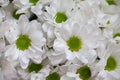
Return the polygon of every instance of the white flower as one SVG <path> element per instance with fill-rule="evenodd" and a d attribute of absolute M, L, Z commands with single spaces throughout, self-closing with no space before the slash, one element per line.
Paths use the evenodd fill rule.
<path fill-rule="evenodd" d="M 53 2 L 49 5 L 51 6 L 46 6 L 46 8 L 47 12 L 44 14 L 45 16 L 44 15 L 45 19 L 46 20 L 52 23 L 53 25 L 53 23 L 58 24 L 64 22 L 65 22 L 72 16 L 71 13 L 73 11 L 71 11 L 75 4 L 74 4 L 73 0 L 61 0 L 57 1 L 59 0 L 56 0 L 52 1 Z"/>
<path fill-rule="evenodd" d="M 112 44 L 108 45 L 107 50 L 105 50 L 105 51 L 102 58 L 100 58 L 100 62 L 96 65 L 98 66 L 96 67 L 93 69 L 97 70 L 95 69 L 99 67 L 99 72 L 100 71 L 98 74 L 98 77 L 96 78 L 102 78 L 102 80 L 109 80 L 107 79 L 112 80 L 119 80 L 120 78 L 119 76 L 120 72 L 120 61 L 119 63 L 120 57 L 119 59 L 120 55 L 120 50 L 119 49 L 120 45 L 119 44 L 115 45 L 117 44 Z M 101 66 L 100 68 L 99 66 L 100 66 Z"/>
<path fill-rule="evenodd" d="M 44 52 L 42 48 L 45 44 L 45 40 L 46 41 L 44 37 L 43 36 L 42 32 L 37 28 L 41 26 L 39 22 L 35 21 L 28 22 L 28 20 L 26 16 L 21 16 L 18 22 L 18 24 L 16 23 L 17 24 L 13 24 L 13 28 L 9 33 L 8 31 L 5 35 L 10 44 L 7 49 L 5 53 L 6 56 L 11 60 L 17 60 L 17 61 L 21 63 L 19 64 L 23 67 L 21 68 L 27 68 L 30 58 L 31 59 L 37 63 L 40 63 L 42 60 L 41 55 L 42 57 L 43 52 Z"/>
<path fill-rule="evenodd" d="M 63 25 L 62 26 L 59 30 L 56 31 L 56 35 L 57 39 L 55 39 L 53 47 L 55 50 L 55 51 L 64 53 L 66 54 L 66 58 L 69 60 L 71 60 L 75 58 L 75 57 L 77 58 L 84 63 L 88 63 L 88 61 L 92 61 L 91 62 L 95 60 L 93 60 L 96 55 L 96 51 L 94 49 L 98 47 L 99 42 L 98 42 L 100 39 L 100 33 L 99 29 L 95 27 L 96 26 L 90 24 L 86 25 L 78 24 L 80 23 L 75 22 L 75 23 Z"/>

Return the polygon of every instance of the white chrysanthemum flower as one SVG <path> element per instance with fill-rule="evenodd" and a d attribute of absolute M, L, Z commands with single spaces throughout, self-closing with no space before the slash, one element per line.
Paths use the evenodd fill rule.
<path fill-rule="evenodd" d="M 36 22 L 38 21 L 33 21 L 29 22 L 26 16 L 21 16 L 18 22 L 18 24 L 13 24 L 13 29 L 11 29 L 9 33 L 8 31 L 5 35 L 5 36 L 9 42 L 10 44 L 7 49 L 5 53 L 6 56 L 11 60 L 17 60 L 17 61 L 21 63 L 19 64 L 23 67 L 21 68 L 27 68 L 30 58 L 31 59 L 37 63 L 40 63 L 42 59 L 41 57 L 43 53 L 44 52 L 42 48 L 45 44 L 46 40 L 43 36 L 43 34 L 40 29 L 39 31 L 38 28 L 39 27 L 41 26 L 40 23 Z"/>
<path fill-rule="evenodd" d="M 100 60 L 94 69 L 94 70 L 99 71 L 97 78 L 103 80 L 119 80 L 120 78 L 119 73 L 120 75 L 120 61 L 119 63 L 120 59 L 119 56 L 120 58 L 120 50 L 119 49 L 120 45 L 119 44 L 115 45 L 117 44 L 112 44 L 107 47 L 107 50 L 104 51 L 103 57 L 100 58 Z"/>
<path fill-rule="evenodd" d="M 96 51 L 94 49 L 98 47 L 99 41 L 101 37 L 100 36 L 100 30 L 98 28 L 97 29 L 95 25 L 87 24 L 89 25 L 82 25 L 78 23 L 75 22 L 75 23 L 63 25 L 59 30 L 56 30 L 56 36 L 57 38 L 54 42 L 54 43 L 53 47 L 55 51 L 64 53 L 66 54 L 66 58 L 69 60 L 71 60 L 75 58 L 75 57 L 82 61 L 84 63 L 89 63 L 87 62 L 91 60 L 92 61 L 91 62 L 95 60 L 92 60 L 96 55 Z"/>
<path fill-rule="evenodd" d="M 46 6 L 46 11 L 48 11 L 44 14 L 45 16 L 44 15 L 45 19 L 45 20 L 49 21 L 49 22 L 58 24 L 64 22 L 66 22 L 72 15 L 71 16 L 72 10 L 73 7 L 74 9 L 74 5 L 75 5 L 73 1 L 74 0 L 61 0 L 57 1 L 59 0 L 56 0 L 52 1 L 53 2 L 49 5 L 51 6 Z"/>

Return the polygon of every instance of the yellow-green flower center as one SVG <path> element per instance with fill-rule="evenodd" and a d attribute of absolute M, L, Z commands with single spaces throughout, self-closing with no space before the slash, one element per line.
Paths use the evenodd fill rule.
<path fill-rule="evenodd" d="M 68 39 L 70 40 L 67 40 L 67 44 L 69 48 L 69 50 L 74 51 L 79 51 L 81 49 L 82 45 L 82 41 L 76 36 L 73 36 Z"/>
<path fill-rule="evenodd" d="M 60 75 L 57 73 L 56 72 L 49 74 L 46 78 L 46 80 L 60 80 Z"/>
<path fill-rule="evenodd" d="M 111 71 L 116 69 L 117 65 L 117 63 L 114 57 L 110 56 L 107 60 L 107 63 L 105 67 L 105 70 Z"/>
<path fill-rule="evenodd" d="M 37 73 L 42 69 L 42 64 L 38 64 L 32 63 L 28 66 L 28 72 L 30 73 L 34 71 Z"/>
<path fill-rule="evenodd" d="M 34 5 L 37 5 L 35 4 L 39 1 L 37 0 L 30 0 L 28 1 Z"/>
<path fill-rule="evenodd" d="M 110 24 L 111 23 L 109 19 L 106 23 L 106 24 Z"/>
<path fill-rule="evenodd" d="M 79 77 L 84 80 L 88 80 L 91 76 L 91 71 L 89 67 L 87 66 L 82 66 L 84 67 L 80 67 L 77 71 L 76 73 L 79 74 Z"/>
<path fill-rule="evenodd" d="M 110 5 L 116 5 L 116 2 L 113 0 L 106 0 L 106 2 Z"/>
<path fill-rule="evenodd" d="M 66 21 L 67 19 L 67 18 L 66 14 L 61 12 L 57 12 L 55 16 L 55 19 L 56 23 L 61 23 Z"/>
<path fill-rule="evenodd" d="M 19 35 L 18 39 L 16 41 L 16 45 L 18 49 L 23 51 L 28 49 L 31 45 L 31 41 L 29 37 L 26 35 L 20 34 L 22 35 Z"/>

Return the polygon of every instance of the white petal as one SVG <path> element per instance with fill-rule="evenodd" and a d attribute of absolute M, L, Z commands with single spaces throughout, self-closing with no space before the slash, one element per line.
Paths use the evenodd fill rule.
<path fill-rule="evenodd" d="M 33 56 L 32 54 L 30 58 L 34 61 L 34 62 L 39 64 L 40 62 L 41 64 L 42 58 L 42 54 L 38 52 L 37 53 L 33 53 Z"/>
<path fill-rule="evenodd" d="M 61 28 L 60 34 L 62 38 L 66 41 L 67 40 L 71 37 L 72 33 L 70 25 L 66 24 L 67 25 L 63 25 Z"/>
<path fill-rule="evenodd" d="M 13 44 L 14 45 L 8 46 L 8 50 L 6 50 L 5 55 L 7 57 L 10 59 L 15 60 L 17 60 L 19 55 L 20 54 L 18 49 L 15 48 L 17 47 Z"/>
<path fill-rule="evenodd" d="M 0 52 L 3 52 L 5 49 L 5 42 L 4 37 L 0 37 Z"/>
<path fill-rule="evenodd" d="M 66 52 L 66 57 L 68 60 L 72 60 L 77 56 L 73 55 L 75 54 L 70 51 L 68 49 Z"/>
<path fill-rule="evenodd" d="M 48 57 L 50 61 L 52 64 L 53 65 L 57 65 L 65 61 L 66 59 L 65 55 L 63 54 L 58 55 L 54 56 L 56 55 L 52 55 Z"/>
<path fill-rule="evenodd" d="M 88 64 L 88 61 L 85 57 L 85 56 L 80 55 L 82 56 L 77 56 L 78 59 L 85 64 Z"/>
<path fill-rule="evenodd" d="M 120 74 L 114 71 L 112 71 L 110 72 L 111 76 L 112 76 L 117 79 L 120 79 L 120 75 L 119 77 Z"/>
<path fill-rule="evenodd" d="M 26 69 L 29 63 L 29 59 L 25 54 L 25 52 L 24 52 L 22 53 L 21 53 L 20 57 L 19 55 L 20 64 L 23 69 Z"/>
<path fill-rule="evenodd" d="M 39 31 L 34 31 L 30 36 L 31 42 L 32 40 L 33 45 L 35 45 L 39 47 L 43 46 L 45 44 L 46 40 L 43 36 L 43 34 Z"/>
<path fill-rule="evenodd" d="M 66 75 L 63 75 L 60 80 L 75 80 L 75 79 Z"/>
<path fill-rule="evenodd" d="M 31 10 L 34 14 L 38 15 L 41 15 L 42 13 L 41 8 L 42 10 L 42 5 L 38 4 L 39 5 L 33 6 L 32 5 Z"/>
<path fill-rule="evenodd" d="M 21 15 L 18 21 L 18 26 L 21 32 L 24 33 L 30 28 L 27 26 L 27 25 L 29 21 L 28 20 L 27 16 L 23 15 Z"/>
<path fill-rule="evenodd" d="M 67 76 L 72 77 L 76 77 L 78 75 L 76 74 L 71 72 L 67 72 Z"/>
<path fill-rule="evenodd" d="M 22 6 L 22 8 L 18 9 L 16 13 L 17 14 L 27 13 L 27 14 L 27 15 L 31 15 L 29 14 L 27 12 L 30 6 L 26 5 L 27 6 Z"/>
<path fill-rule="evenodd" d="M 103 70 L 100 72 L 99 72 L 98 76 L 103 77 L 101 78 L 106 78 L 107 76 L 106 72 Z"/>
<path fill-rule="evenodd" d="M 25 33 L 30 35 L 36 31 L 38 31 L 39 27 L 41 27 L 41 24 L 35 20 L 32 21 L 27 24 L 27 26 L 25 26 L 25 30 L 26 28 L 28 29 L 24 31 L 26 32 Z M 40 30 L 40 32 L 41 32 L 41 31 Z M 41 35 L 41 34 L 40 33 L 40 35 Z"/>
<path fill-rule="evenodd" d="M 66 46 L 64 41 L 60 39 L 56 39 L 54 42 L 53 48 L 54 48 L 56 52 L 64 52 L 67 48 L 67 46 Z"/>

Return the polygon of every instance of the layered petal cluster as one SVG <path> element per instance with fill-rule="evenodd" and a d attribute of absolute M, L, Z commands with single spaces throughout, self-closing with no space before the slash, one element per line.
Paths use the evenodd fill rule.
<path fill-rule="evenodd" d="M 120 22 L 120 0 L 0 0 L 0 80 L 120 80 Z"/>

